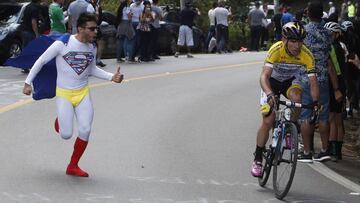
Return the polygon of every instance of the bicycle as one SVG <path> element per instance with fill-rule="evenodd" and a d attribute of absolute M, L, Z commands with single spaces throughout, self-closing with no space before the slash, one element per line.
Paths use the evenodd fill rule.
<path fill-rule="evenodd" d="M 291 109 L 295 108 L 306 108 L 313 109 L 313 105 L 308 105 L 287 101 L 278 101 L 274 108 L 275 114 L 275 121 L 272 134 L 272 143 L 264 150 L 262 163 L 263 167 L 262 176 L 258 178 L 259 185 L 264 188 L 270 175 L 271 169 L 273 166 L 273 187 L 275 191 L 275 198 L 282 200 L 286 196 L 290 189 L 295 173 L 297 162 L 299 141 L 298 143 L 299 132 L 296 123 L 290 120 L 291 116 Z M 316 121 L 316 113 L 311 120 Z M 286 107 L 284 108 L 280 108 L 280 104 Z"/>

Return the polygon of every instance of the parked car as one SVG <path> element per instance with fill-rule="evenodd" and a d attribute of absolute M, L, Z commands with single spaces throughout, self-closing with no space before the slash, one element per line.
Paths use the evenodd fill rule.
<path fill-rule="evenodd" d="M 23 44 L 23 33 L 20 28 L 20 25 L 22 21 L 25 8 L 29 3 L 25 3 L 7 2 L 1 1 L 0 4 L 0 65 L 4 64 L 5 61 L 10 57 L 16 57 L 21 53 Z M 39 25 L 39 32 L 45 27 L 45 19 L 40 16 Z"/>

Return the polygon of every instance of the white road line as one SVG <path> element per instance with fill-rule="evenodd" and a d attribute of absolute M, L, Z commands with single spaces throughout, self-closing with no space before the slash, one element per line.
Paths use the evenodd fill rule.
<path fill-rule="evenodd" d="M 308 164 L 311 168 L 330 179 L 339 184 L 356 193 L 360 193 L 360 186 L 357 184 L 342 176 L 329 168 L 323 164 L 319 162 L 313 162 L 313 164 Z"/>

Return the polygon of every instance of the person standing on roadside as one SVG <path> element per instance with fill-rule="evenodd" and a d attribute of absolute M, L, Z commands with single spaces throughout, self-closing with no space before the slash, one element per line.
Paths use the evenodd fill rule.
<path fill-rule="evenodd" d="M 84 152 L 88 144 L 93 118 L 94 111 L 90 95 L 89 77 L 94 76 L 101 79 L 112 81 L 120 84 L 124 77 L 120 72 L 120 66 L 114 74 L 104 71 L 96 66 L 96 48 L 93 43 L 96 39 L 97 27 L 97 20 L 96 15 L 84 12 L 78 17 L 77 24 L 77 34 L 69 35 L 66 43 L 60 40 L 55 41 L 36 61 L 25 81 L 23 92 L 26 95 L 31 95 L 33 91 L 31 86 L 35 78 L 46 63 L 55 58 L 56 62 L 57 77 L 56 82 L 56 97 L 57 113 L 58 117 L 55 121 L 55 129 L 63 139 L 70 139 L 73 134 L 73 121 L 75 116 L 77 121 L 79 134 L 75 142 L 73 151 L 70 162 L 67 167 L 66 174 L 75 176 L 88 177 L 88 173 L 83 170 L 77 165 Z"/>
<path fill-rule="evenodd" d="M 329 54 L 331 46 L 331 36 L 329 31 L 324 28 L 322 20 L 323 12 L 323 7 L 321 3 L 314 1 L 308 5 L 308 16 L 310 20 L 309 24 L 305 25 L 305 29 L 307 34 L 304 40 L 304 44 L 307 46 L 314 56 L 316 69 L 316 76 L 319 82 L 320 96 L 319 100 L 314 100 L 311 96 L 309 81 L 306 80 L 302 81 L 303 85 L 303 92 L 302 103 L 307 104 L 313 104 L 314 106 L 321 107 L 318 118 L 319 126 L 319 132 L 322 145 L 319 153 L 313 158 L 312 146 L 315 127 L 315 125 L 310 122 L 313 112 L 307 109 L 302 109 L 300 117 L 301 127 L 301 131 L 304 147 L 304 152 L 299 155 L 298 161 L 310 163 L 314 160 L 317 161 L 325 161 L 331 159 L 330 154 L 330 149 L 328 144 L 330 131 L 329 124 L 329 83 L 330 81 L 334 90 L 335 99 L 339 102 L 343 98 L 339 87 L 335 70 L 330 58 Z"/>
<path fill-rule="evenodd" d="M 191 7 L 191 3 L 189 0 L 185 2 L 185 7 L 180 13 L 180 25 L 178 39 L 177 43 L 178 47 L 177 46 L 177 51 L 174 56 L 177 58 L 179 56 L 180 52 L 180 47 L 186 45 L 187 51 L 187 57 L 189 58 L 193 58 L 193 55 L 191 55 L 191 47 L 194 46 L 193 35 L 192 27 L 194 24 L 194 20 L 197 15 L 200 15 L 200 11 L 196 8 L 196 10 L 192 9 Z"/>
<path fill-rule="evenodd" d="M 66 32 L 66 28 L 64 18 L 63 11 L 61 7 L 64 3 L 64 0 L 53 0 L 53 2 L 49 7 L 49 15 L 51 23 L 51 30 L 50 34 L 62 34 Z"/>
<path fill-rule="evenodd" d="M 228 23 L 228 19 L 231 14 L 231 10 L 229 7 L 229 10 L 225 8 L 225 1 L 223 0 L 219 0 L 218 5 L 218 7 L 214 10 L 216 23 L 216 39 L 217 53 L 219 54 L 225 52 L 232 51 L 228 48 L 229 36 Z"/>
<path fill-rule="evenodd" d="M 23 21 L 21 23 L 20 28 L 23 33 L 22 45 L 22 49 L 24 49 L 29 42 L 40 36 L 39 30 L 39 26 L 38 22 L 40 17 L 40 11 L 39 6 L 40 0 L 32 0 L 30 4 L 27 5 L 24 11 Z M 22 72 L 25 73 L 29 73 L 29 69 L 23 69 Z"/>
<path fill-rule="evenodd" d="M 83 0 L 76 0 L 69 4 L 68 13 L 69 16 L 68 21 L 68 28 L 67 32 L 71 34 L 76 34 L 77 32 L 77 20 L 81 14 L 86 12 L 91 13 L 95 13 L 95 9 L 94 8 L 89 1 Z"/>
<path fill-rule="evenodd" d="M 158 5 L 158 0 L 153 0 L 152 3 L 151 9 L 154 14 L 154 19 L 152 23 L 151 21 L 151 34 L 150 51 L 149 55 L 151 60 L 156 60 L 160 59 L 157 46 L 159 30 L 160 30 L 160 20 L 164 19 L 163 18 L 163 14 L 162 10 Z"/>
<path fill-rule="evenodd" d="M 210 41 L 214 36 L 215 38 L 216 33 L 216 29 L 215 16 L 215 10 L 218 4 L 216 3 L 218 2 L 213 2 L 212 7 L 208 12 L 209 24 L 210 24 L 208 33 L 206 41 L 206 44 L 205 44 L 208 51 L 208 49 Z"/>
<path fill-rule="evenodd" d="M 263 18 L 264 20 L 265 18 L 265 14 L 260 8 L 260 2 L 256 2 L 255 4 L 255 8 L 249 12 L 248 17 L 248 21 L 250 25 L 250 33 L 251 37 L 250 44 L 250 50 L 253 51 L 259 51 L 259 43 L 262 31 Z"/>

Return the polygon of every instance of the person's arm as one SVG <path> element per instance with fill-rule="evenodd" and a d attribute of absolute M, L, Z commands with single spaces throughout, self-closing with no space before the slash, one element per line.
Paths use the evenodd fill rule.
<path fill-rule="evenodd" d="M 341 101 L 343 96 L 340 90 L 339 91 L 338 79 L 334 66 L 331 60 L 329 58 L 328 60 L 328 72 L 330 81 L 334 90 L 335 99 L 339 102 Z"/>
<path fill-rule="evenodd" d="M 55 41 L 36 61 L 33 66 L 25 81 L 23 92 L 24 94 L 29 95 L 31 94 L 32 90 L 31 85 L 33 81 L 36 76 L 40 71 L 44 65 L 57 56 L 59 52 L 63 49 L 65 45 L 61 42 L 59 41 Z"/>
<path fill-rule="evenodd" d="M 72 17 L 70 14 L 68 17 L 68 25 L 67 32 L 71 34 L 72 32 Z"/>
<path fill-rule="evenodd" d="M 313 74 L 309 76 L 310 89 L 311 95 L 313 101 L 318 103 L 319 101 L 319 86 L 317 78 L 315 74 Z"/>
<path fill-rule="evenodd" d="M 273 93 L 271 88 L 269 80 L 271 76 L 272 72 L 272 68 L 268 67 L 269 66 L 264 66 L 260 76 L 260 85 L 263 90 L 266 94 L 267 95 L 271 94 L 272 93 Z"/>
<path fill-rule="evenodd" d="M 36 19 L 32 19 L 31 21 L 32 27 L 33 32 L 35 33 L 37 39 L 40 35 L 39 34 L 38 28 L 38 24 Z"/>

